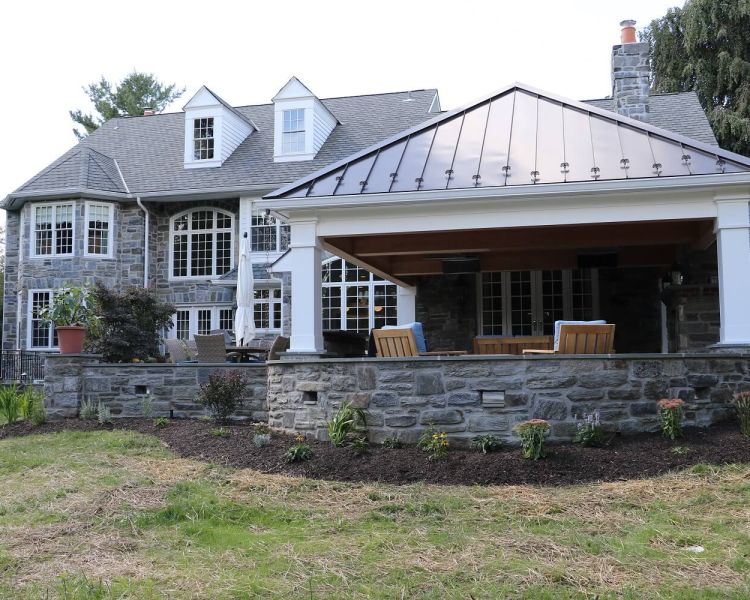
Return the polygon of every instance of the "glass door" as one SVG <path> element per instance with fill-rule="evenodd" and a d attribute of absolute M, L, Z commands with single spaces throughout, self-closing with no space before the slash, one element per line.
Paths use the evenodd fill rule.
<path fill-rule="evenodd" d="M 534 306 L 533 273 L 529 271 L 513 271 L 509 273 L 510 285 L 510 291 L 509 295 L 510 305 L 510 328 L 512 336 L 532 335 L 535 327 L 536 313 Z"/>
<path fill-rule="evenodd" d="M 565 312 L 564 307 L 564 282 L 562 270 L 547 270 L 536 273 L 536 291 L 535 295 L 539 300 L 534 321 L 534 335 L 554 335 L 554 325 L 555 321 L 564 319 Z"/>

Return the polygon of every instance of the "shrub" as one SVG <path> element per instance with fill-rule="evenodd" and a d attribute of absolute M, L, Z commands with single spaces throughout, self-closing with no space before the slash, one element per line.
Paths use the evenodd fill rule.
<path fill-rule="evenodd" d="M 168 418 L 164 417 L 159 417 L 153 420 L 155 421 L 153 422 L 154 426 L 158 428 L 162 428 L 166 427 L 170 424 L 170 420 Z"/>
<path fill-rule="evenodd" d="M 269 425 L 265 423 L 256 423 L 254 427 L 255 429 L 255 433 L 260 434 L 267 434 L 271 435 L 272 431 Z"/>
<path fill-rule="evenodd" d="M 171 327 L 175 307 L 160 300 L 152 290 L 132 286 L 122 291 L 111 290 L 98 282 L 93 289 L 91 296 L 94 311 L 99 318 L 87 332 L 87 350 L 102 354 L 106 362 L 130 362 L 134 359 L 145 360 L 160 354 L 161 332 Z"/>
<path fill-rule="evenodd" d="M 434 423 L 430 422 L 426 428 L 425 428 L 419 437 L 416 446 L 421 450 L 425 452 L 432 439 L 432 438 L 436 431 Z"/>
<path fill-rule="evenodd" d="M 284 455 L 284 458 L 287 463 L 300 462 L 305 461 L 311 458 L 313 453 L 311 448 L 305 441 L 305 437 L 301 435 L 295 436 L 295 444 L 290 447 Z"/>
<path fill-rule="evenodd" d="M 734 403 L 737 413 L 741 431 L 743 435 L 750 437 L 750 391 L 745 391 L 734 394 Z"/>
<path fill-rule="evenodd" d="M 253 437 L 253 443 L 256 447 L 261 448 L 267 446 L 271 443 L 271 433 L 255 433 Z"/>
<path fill-rule="evenodd" d="M 382 444 L 385 448 L 392 449 L 396 449 L 400 448 L 404 445 L 399 438 L 395 436 L 389 436 L 384 439 Z"/>
<path fill-rule="evenodd" d="M 87 326 L 91 328 L 96 328 L 98 319 L 94 307 L 91 289 L 87 286 L 72 286 L 66 285 L 54 291 L 52 302 L 39 310 L 39 317 L 45 321 L 60 326 Z"/>
<path fill-rule="evenodd" d="M 44 407 L 44 397 L 42 393 L 31 386 L 26 386 L 19 397 L 20 416 L 24 419 L 31 421 L 35 425 L 42 425 L 46 420 L 46 415 Z"/>
<path fill-rule="evenodd" d="M 79 410 L 79 418 L 83 420 L 89 420 L 93 419 L 97 417 L 97 408 L 91 400 L 82 400 Z"/>
<path fill-rule="evenodd" d="M 0 386 L 0 416 L 2 416 L 8 424 L 11 424 L 18 420 L 21 415 L 21 399 L 18 393 L 17 387 L 14 384 L 9 386 Z"/>
<path fill-rule="evenodd" d="M 513 429 L 520 435 L 522 447 L 522 451 L 524 458 L 537 460 L 546 456 L 544 445 L 545 438 L 550 428 L 549 424 L 546 420 L 540 419 L 533 419 L 517 424 Z"/>
<path fill-rule="evenodd" d="M 143 398 L 141 407 L 143 418 L 150 419 L 153 415 L 153 410 L 154 410 L 152 397 L 151 397 L 150 393 Z"/>
<path fill-rule="evenodd" d="M 97 419 L 100 425 L 108 424 L 112 423 L 112 417 L 111 412 L 109 408 L 105 403 L 99 402 L 97 410 Z"/>
<path fill-rule="evenodd" d="M 502 445 L 501 441 L 497 436 L 490 434 L 484 434 L 473 438 L 471 446 L 475 451 L 480 451 L 484 454 L 498 450 Z"/>
<path fill-rule="evenodd" d="M 227 438 L 225 437 L 230 437 L 231 433 L 231 432 L 228 428 L 222 427 L 217 427 L 219 428 L 215 428 L 211 429 L 211 433 L 213 436 Z"/>
<path fill-rule="evenodd" d="M 357 454 L 359 455 L 367 453 L 369 450 L 369 444 L 366 436 L 356 436 L 351 440 L 350 445 L 351 449 Z"/>
<path fill-rule="evenodd" d="M 601 446 L 604 440 L 604 433 L 600 423 L 599 411 L 596 411 L 592 414 L 584 414 L 584 418 L 582 422 L 577 422 L 577 431 L 573 439 L 573 442 L 589 447 L 594 447 Z"/>
<path fill-rule="evenodd" d="M 670 440 L 674 440 L 682 435 L 682 422 L 684 414 L 683 409 L 684 402 L 677 397 L 672 399 L 662 399 L 658 401 L 660 423 L 661 423 L 662 434 Z"/>
<path fill-rule="evenodd" d="M 339 447 L 345 445 L 350 434 L 356 432 L 363 432 L 366 428 L 366 415 L 362 409 L 353 407 L 350 403 L 344 403 L 338 410 L 327 424 L 329 439 L 334 446 Z"/>
<path fill-rule="evenodd" d="M 218 370 L 210 375 L 207 383 L 201 384 L 198 399 L 199 403 L 210 410 L 216 419 L 221 422 L 226 422 L 235 411 L 243 405 L 243 395 L 248 384 L 247 380 L 238 372 L 223 373 Z"/>
<path fill-rule="evenodd" d="M 432 430 L 434 431 L 429 438 L 423 443 L 422 448 L 423 451 L 428 454 L 429 460 L 438 460 L 446 457 L 449 449 L 449 444 L 446 432 L 441 432 Z"/>

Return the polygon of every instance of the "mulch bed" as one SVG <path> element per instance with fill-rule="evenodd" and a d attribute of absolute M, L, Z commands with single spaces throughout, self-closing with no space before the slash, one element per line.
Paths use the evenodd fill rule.
<path fill-rule="evenodd" d="M 537 461 L 522 459 L 519 448 L 509 448 L 485 455 L 467 450 L 451 450 L 446 459 L 433 461 L 415 447 L 392 449 L 373 447 L 365 455 L 358 455 L 348 448 L 335 448 L 329 443 L 309 441 L 314 453 L 312 460 L 287 465 L 282 456 L 294 441 L 293 436 L 274 432 L 270 446 L 256 448 L 252 441 L 253 429 L 251 425 L 230 425 L 230 437 L 218 437 L 210 432 L 217 427 L 214 423 L 190 420 L 173 420 L 166 427 L 158 428 L 148 419 L 118 419 L 112 426 L 102 427 L 95 421 L 67 419 L 49 422 L 36 428 L 26 421 L 0 427 L 0 439 L 10 437 L 67 430 L 92 431 L 104 429 L 126 429 L 156 436 L 178 455 L 212 462 L 226 466 L 319 479 L 359 482 L 373 481 L 401 484 L 420 482 L 447 484 L 491 484 L 500 485 L 523 484 L 562 485 L 599 481 L 614 481 L 650 477 L 699 464 L 750 463 L 750 439 L 743 437 L 735 423 L 719 424 L 706 429 L 686 429 L 684 437 L 673 444 L 655 433 L 612 438 L 606 446 L 599 448 L 586 448 L 571 444 L 550 446 L 550 457 Z M 689 450 L 685 454 L 672 452 L 675 445 Z"/>

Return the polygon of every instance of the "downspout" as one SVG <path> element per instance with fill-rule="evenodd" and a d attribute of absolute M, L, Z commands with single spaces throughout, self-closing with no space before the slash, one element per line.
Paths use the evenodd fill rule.
<path fill-rule="evenodd" d="M 142 202 L 139 195 L 136 199 L 136 203 L 143 212 L 145 216 L 144 235 L 144 282 L 143 287 L 148 289 L 149 285 L 149 238 L 150 214 Z"/>

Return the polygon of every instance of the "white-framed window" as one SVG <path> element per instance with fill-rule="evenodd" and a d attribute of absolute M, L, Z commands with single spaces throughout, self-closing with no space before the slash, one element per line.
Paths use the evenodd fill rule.
<path fill-rule="evenodd" d="M 305 109 L 291 109 L 283 111 L 282 132 L 282 151 L 284 154 L 291 153 L 300 153 L 305 151 Z"/>
<path fill-rule="evenodd" d="M 235 308 L 230 305 L 194 305 L 178 307 L 173 318 L 174 325 L 167 337 L 188 340 L 193 339 L 193 335 L 207 335 L 213 330 L 223 330 L 232 331 L 234 327 Z M 259 288 L 254 291 L 254 302 L 253 306 L 256 330 L 259 334 L 280 332 L 282 327 L 282 299 L 280 286 L 270 288 Z"/>
<path fill-rule="evenodd" d="M 28 325 L 27 348 L 39 350 L 52 350 L 58 348 L 57 334 L 54 325 L 42 320 L 39 314 L 40 310 L 47 307 L 51 304 L 53 297 L 53 290 L 45 289 L 28 290 Z"/>
<path fill-rule="evenodd" d="M 251 217 L 251 252 L 283 253 L 289 248 L 290 232 L 290 228 L 288 224 L 281 221 L 272 216 L 265 214 L 265 211 L 261 211 L 254 208 Z"/>
<path fill-rule="evenodd" d="M 190 278 L 207 279 L 225 274 L 233 268 L 233 228 L 234 218 L 232 214 L 224 210 L 211 208 L 200 208 L 183 212 L 173 217 L 170 221 L 171 240 L 170 245 L 170 278 Z"/>
<path fill-rule="evenodd" d="M 257 330 L 268 331 L 281 331 L 282 325 L 282 301 L 281 288 L 277 287 L 273 288 L 262 288 L 254 290 L 254 296 L 253 307 L 255 326 Z"/>
<path fill-rule="evenodd" d="M 75 207 L 74 203 L 55 203 L 42 205 L 34 204 L 31 208 L 32 215 L 31 224 L 31 256 L 36 257 L 74 255 L 74 239 Z"/>
<path fill-rule="evenodd" d="M 214 117 L 202 118 L 194 119 L 193 124 L 193 160 L 209 160 L 214 158 L 214 145 L 215 141 L 214 134 Z"/>
<path fill-rule="evenodd" d="M 598 318 L 598 280 L 596 269 L 576 269 L 570 270 L 552 269 L 539 271 L 482 272 L 479 278 L 479 331 L 481 335 L 553 335 L 555 320 L 579 320 L 586 321 Z"/>
<path fill-rule="evenodd" d="M 113 241 L 114 207 L 111 203 L 86 202 L 85 207 L 85 256 L 96 257 L 113 257 Z"/>
<path fill-rule="evenodd" d="M 328 259 L 323 263 L 322 286 L 323 330 L 341 330 L 361 332 L 368 332 L 373 328 L 397 324 L 397 286 L 343 259 L 337 257 Z"/>

